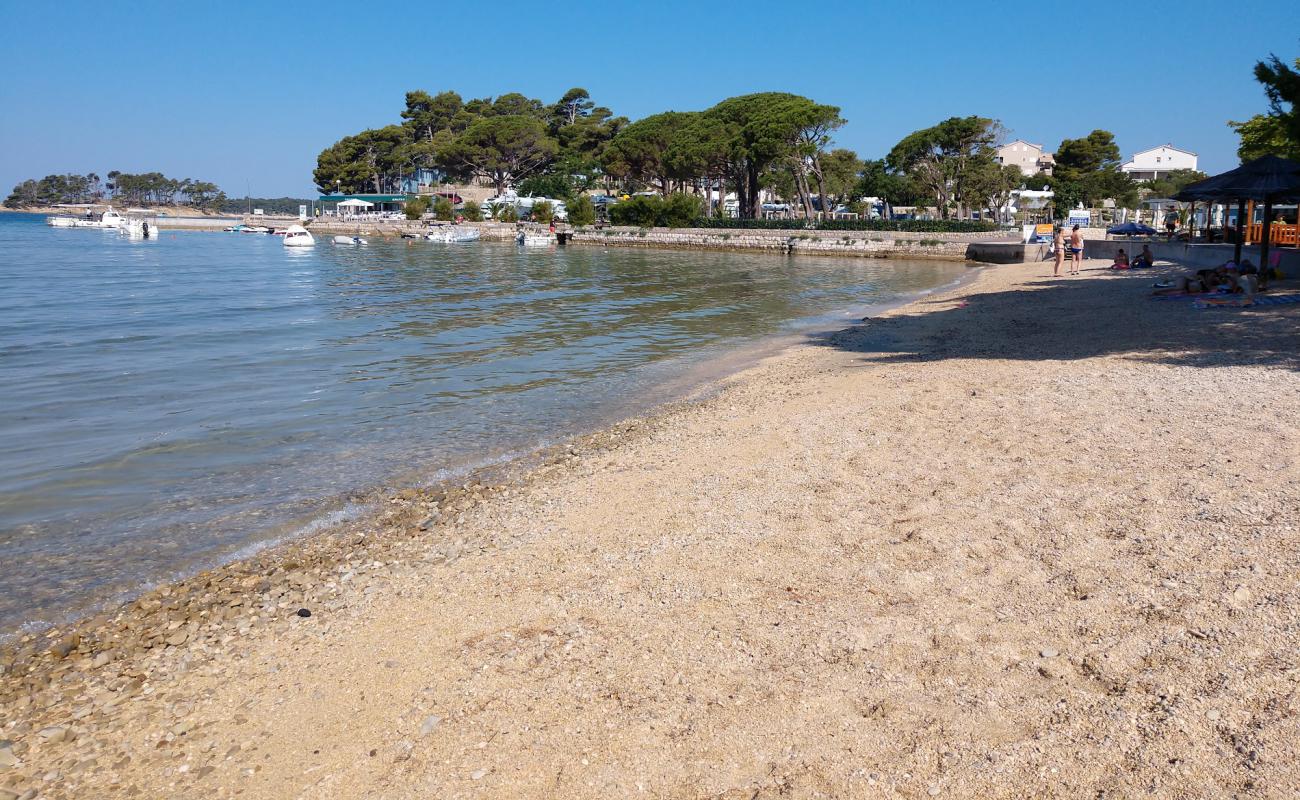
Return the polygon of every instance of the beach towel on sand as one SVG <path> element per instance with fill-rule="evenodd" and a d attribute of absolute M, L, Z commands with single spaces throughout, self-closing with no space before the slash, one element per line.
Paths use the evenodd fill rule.
<path fill-rule="evenodd" d="M 1202 309 L 1220 307 L 1245 307 L 1283 305 L 1300 303 L 1300 294 L 1289 294 L 1287 295 L 1227 295 L 1219 297 L 1206 297 L 1198 298 L 1193 304 L 1194 308 Z"/>

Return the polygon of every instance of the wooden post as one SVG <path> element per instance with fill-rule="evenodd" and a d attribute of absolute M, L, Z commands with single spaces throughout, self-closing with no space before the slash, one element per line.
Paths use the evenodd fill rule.
<path fill-rule="evenodd" d="M 1245 201 L 1239 198 L 1237 205 L 1237 227 L 1235 240 L 1234 263 L 1240 265 L 1243 242 L 1243 222 L 1245 215 Z"/>
<path fill-rule="evenodd" d="M 1253 222 L 1254 212 L 1254 199 L 1248 200 L 1245 225 L 1245 243 L 1249 245 L 1251 236 L 1251 230 Z"/>
<path fill-rule="evenodd" d="M 1260 245 L 1260 264 L 1258 265 L 1261 275 L 1266 275 L 1265 271 L 1268 266 L 1268 261 L 1270 237 L 1272 202 L 1270 198 L 1266 195 L 1264 205 L 1262 231 Z"/>

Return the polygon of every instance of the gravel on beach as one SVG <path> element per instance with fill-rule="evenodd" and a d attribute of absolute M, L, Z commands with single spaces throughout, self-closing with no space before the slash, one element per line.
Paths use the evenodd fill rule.
<path fill-rule="evenodd" d="M 1091 261 L 1081 277 L 1051 278 L 1051 264 L 988 267 L 976 281 L 791 348 L 723 381 L 703 396 L 555 449 L 520 475 L 385 497 L 385 513 L 149 593 L 117 611 L 13 642 L 0 656 L 0 798 L 563 797 L 567 798 L 1060 797 L 1296 797 L 1300 787 L 1300 306 L 1196 310 L 1187 301 L 1149 301 L 1150 283 L 1170 271 L 1112 274 Z"/>

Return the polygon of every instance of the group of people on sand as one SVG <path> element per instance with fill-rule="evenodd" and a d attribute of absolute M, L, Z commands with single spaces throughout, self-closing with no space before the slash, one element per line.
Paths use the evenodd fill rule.
<path fill-rule="evenodd" d="M 1068 275 L 1079 275 L 1083 256 L 1083 236 L 1077 223 L 1072 229 L 1069 239 L 1069 248 L 1071 259 L 1071 265 Z M 1054 231 L 1053 243 L 1055 258 L 1053 276 L 1059 277 L 1061 268 L 1064 264 L 1066 245 L 1066 239 L 1063 227 L 1057 226 Z"/>
<path fill-rule="evenodd" d="M 1143 244 L 1142 252 L 1131 260 L 1123 248 L 1119 249 L 1116 255 L 1114 263 L 1109 267 L 1112 269 L 1133 269 L 1148 268 L 1154 266 L 1154 256 L 1148 245 Z"/>
<path fill-rule="evenodd" d="M 1243 259 L 1240 266 L 1231 260 L 1217 267 L 1196 270 L 1194 274 L 1181 277 L 1167 285 L 1157 284 L 1153 295 L 1236 294 L 1251 295 L 1260 290 L 1267 288 L 1265 275 L 1247 259 Z"/>
<path fill-rule="evenodd" d="M 1064 264 L 1067 247 L 1070 255 L 1070 268 L 1067 275 L 1079 275 L 1083 254 L 1083 239 L 1078 225 L 1074 225 L 1067 237 L 1062 226 L 1057 226 L 1054 231 L 1053 243 L 1055 259 L 1053 277 L 1059 277 L 1061 269 Z M 1154 256 L 1148 245 L 1143 244 L 1142 252 L 1131 260 L 1123 249 L 1118 250 L 1112 269 L 1127 269 L 1146 268 L 1154 265 Z"/>

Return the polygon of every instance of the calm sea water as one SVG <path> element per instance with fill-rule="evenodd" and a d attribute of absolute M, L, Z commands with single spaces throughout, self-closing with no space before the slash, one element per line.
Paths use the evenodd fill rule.
<path fill-rule="evenodd" d="M 737 346 L 951 282 L 965 269 L 959 264 L 580 247 L 525 250 L 502 244 L 443 245 L 399 240 L 346 249 L 321 241 L 310 251 L 285 248 L 278 237 L 202 232 L 166 232 L 159 241 L 130 241 L 111 231 L 50 229 L 39 216 L 0 214 L 0 585 L 0 632 L 63 618 L 156 581 L 217 562 L 338 513 L 348 495 L 382 484 L 427 482 L 573 434 L 666 397 L 654 388 Z"/>

